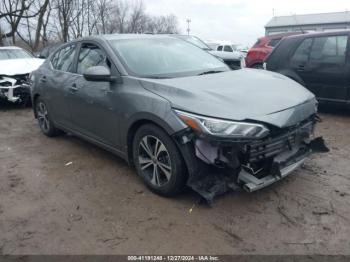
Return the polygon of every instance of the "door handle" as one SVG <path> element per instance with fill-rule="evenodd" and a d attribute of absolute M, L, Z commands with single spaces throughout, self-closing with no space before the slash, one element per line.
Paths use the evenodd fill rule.
<path fill-rule="evenodd" d="M 305 65 L 298 65 L 297 70 L 298 71 L 305 71 Z"/>
<path fill-rule="evenodd" d="M 47 80 L 46 76 L 42 76 L 40 79 L 40 82 L 44 83 L 48 81 Z"/>
<path fill-rule="evenodd" d="M 76 84 L 74 82 L 74 85 L 73 83 L 71 87 L 69 87 L 70 92 L 73 93 L 77 92 L 78 90 L 78 88 Z"/>

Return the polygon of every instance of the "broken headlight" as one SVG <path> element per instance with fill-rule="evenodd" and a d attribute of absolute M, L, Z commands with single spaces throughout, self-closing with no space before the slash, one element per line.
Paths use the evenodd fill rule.
<path fill-rule="evenodd" d="M 175 110 L 180 119 L 186 124 L 195 130 L 199 132 L 215 136 L 234 138 L 251 138 L 253 139 L 265 137 L 269 134 L 269 130 L 263 125 L 245 122 L 240 122 L 224 120 L 196 115 L 184 112 L 177 110 Z"/>

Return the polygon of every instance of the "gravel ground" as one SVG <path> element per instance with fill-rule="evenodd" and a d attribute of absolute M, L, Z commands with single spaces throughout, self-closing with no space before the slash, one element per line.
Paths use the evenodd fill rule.
<path fill-rule="evenodd" d="M 198 204 L 198 196 L 191 191 L 173 199 L 162 198 L 149 192 L 137 177 L 135 171 L 117 157 L 73 136 L 66 136 L 50 139 L 41 134 L 29 108 L 1 107 L 0 113 L 0 254 L 203 254 L 350 254 L 350 113 L 322 113 L 323 122 L 317 127 L 317 134 L 324 136 L 331 150 L 329 154 L 313 155 L 301 169 L 279 183 L 255 193 L 230 193 L 216 199 L 212 207 Z"/>

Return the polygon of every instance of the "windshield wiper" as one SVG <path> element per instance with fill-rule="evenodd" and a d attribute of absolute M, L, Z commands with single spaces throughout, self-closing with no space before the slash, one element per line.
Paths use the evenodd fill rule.
<path fill-rule="evenodd" d="M 211 71 L 206 71 L 199 74 L 197 75 L 203 75 L 210 74 L 221 73 L 225 71 L 213 70 L 209 70 Z"/>
<path fill-rule="evenodd" d="M 144 78 L 155 79 L 167 79 L 170 77 L 160 76 L 143 76 Z"/>

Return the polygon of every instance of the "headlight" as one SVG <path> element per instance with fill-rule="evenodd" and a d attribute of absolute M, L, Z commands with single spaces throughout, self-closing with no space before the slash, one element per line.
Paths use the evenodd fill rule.
<path fill-rule="evenodd" d="M 215 136 L 234 138 L 260 138 L 264 137 L 269 134 L 269 130 L 263 125 L 244 122 L 240 122 L 230 121 L 212 118 L 200 116 L 184 112 L 178 110 L 174 110 L 182 121 L 193 129 L 199 132 L 204 133 Z"/>

